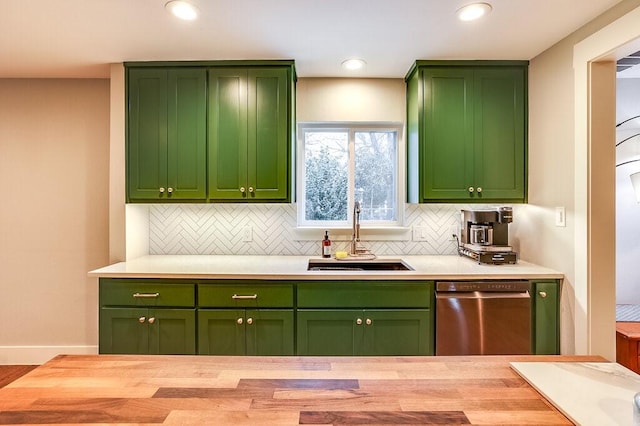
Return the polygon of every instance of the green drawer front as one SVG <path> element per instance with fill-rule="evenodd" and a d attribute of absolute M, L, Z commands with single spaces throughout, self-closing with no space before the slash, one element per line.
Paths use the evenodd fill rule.
<path fill-rule="evenodd" d="M 180 307 L 195 307 L 195 284 L 186 282 L 182 283 L 177 283 L 174 281 L 170 284 L 159 283 L 158 281 L 136 281 L 112 280 L 100 279 L 99 300 L 100 306 L 135 306 Z"/>
<path fill-rule="evenodd" d="M 231 282 L 222 282 L 217 284 L 200 284 L 198 288 L 198 303 L 199 307 L 265 307 L 284 308 L 293 306 L 293 286 L 291 285 L 252 284 L 235 284 Z"/>
<path fill-rule="evenodd" d="M 430 308 L 432 304 L 433 292 L 433 282 L 419 282 L 365 281 L 331 282 L 319 281 L 315 283 L 302 283 L 298 285 L 297 302 L 299 308 L 418 308 Z"/>

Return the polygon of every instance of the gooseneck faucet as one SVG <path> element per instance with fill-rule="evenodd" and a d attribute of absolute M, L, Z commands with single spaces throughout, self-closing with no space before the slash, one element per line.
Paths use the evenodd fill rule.
<path fill-rule="evenodd" d="M 354 202 L 353 217 L 353 231 L 351 243 L 351 254 L 354 255 L 358 253 L 358 244 L 360 240 L 360 225 L 359 221 L 360 211 L 360 203 L 357 201 Z"/>

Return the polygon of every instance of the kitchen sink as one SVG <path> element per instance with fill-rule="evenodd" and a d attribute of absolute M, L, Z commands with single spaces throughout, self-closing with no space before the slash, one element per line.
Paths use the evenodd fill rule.
<path fill-rule="evenodd" d="M 309 260 L 307 270 L 312 271 L 409 271 L 414 269 L 412 268 L 401 260 L 396 260 L 392 259 L 386 260 L 359 260 Z"/>

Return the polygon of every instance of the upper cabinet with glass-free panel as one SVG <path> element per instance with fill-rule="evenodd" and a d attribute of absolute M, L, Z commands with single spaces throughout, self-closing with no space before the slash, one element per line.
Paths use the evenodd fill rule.
<path fill-rule="evenodd" d="M 521 203 L 527 200 L 527 61 L 417 61 L 406 77 L 407 95 L 408 156 L 407 160 L 408 202 L 500 202 Z"/>
<path fill-rule="evenodd" d="M 127 202 L 162 202 L 166 201 L 209 202 L 253 201 L 258 202 L 287 202 L 291 200 L 292 174 L 291 160 L 294 129 L 295 74 L 293 61 L 278 60 L 274 61 L 219 61 L 201 62 L 127 63 Z"/>
<path fill-rule="evenodd" d="M 209 105 L 209 180 L 208 198 L 212 201 L 288 202 L 291 198 L 291 161 L 293 126 L 293 66 L 258 67 L 209 68 L 208 73 Z"/>

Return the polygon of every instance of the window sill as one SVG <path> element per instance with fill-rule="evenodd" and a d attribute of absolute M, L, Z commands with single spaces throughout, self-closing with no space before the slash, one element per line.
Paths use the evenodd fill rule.
<path fill-rule="evenodd" d="M 323 238 L 325 231 L 329 231 L 329 236 L 332 241 L 350 241 L 353 233 L 352 227 L 297 227 L 292 229 L 293 241 L 318 241 Z M 365 227 L 361 226 L 360 231 L 360 238 L 364 241 L 411 241 L 411 227 L 389 227 L 377 226 Z"/>

